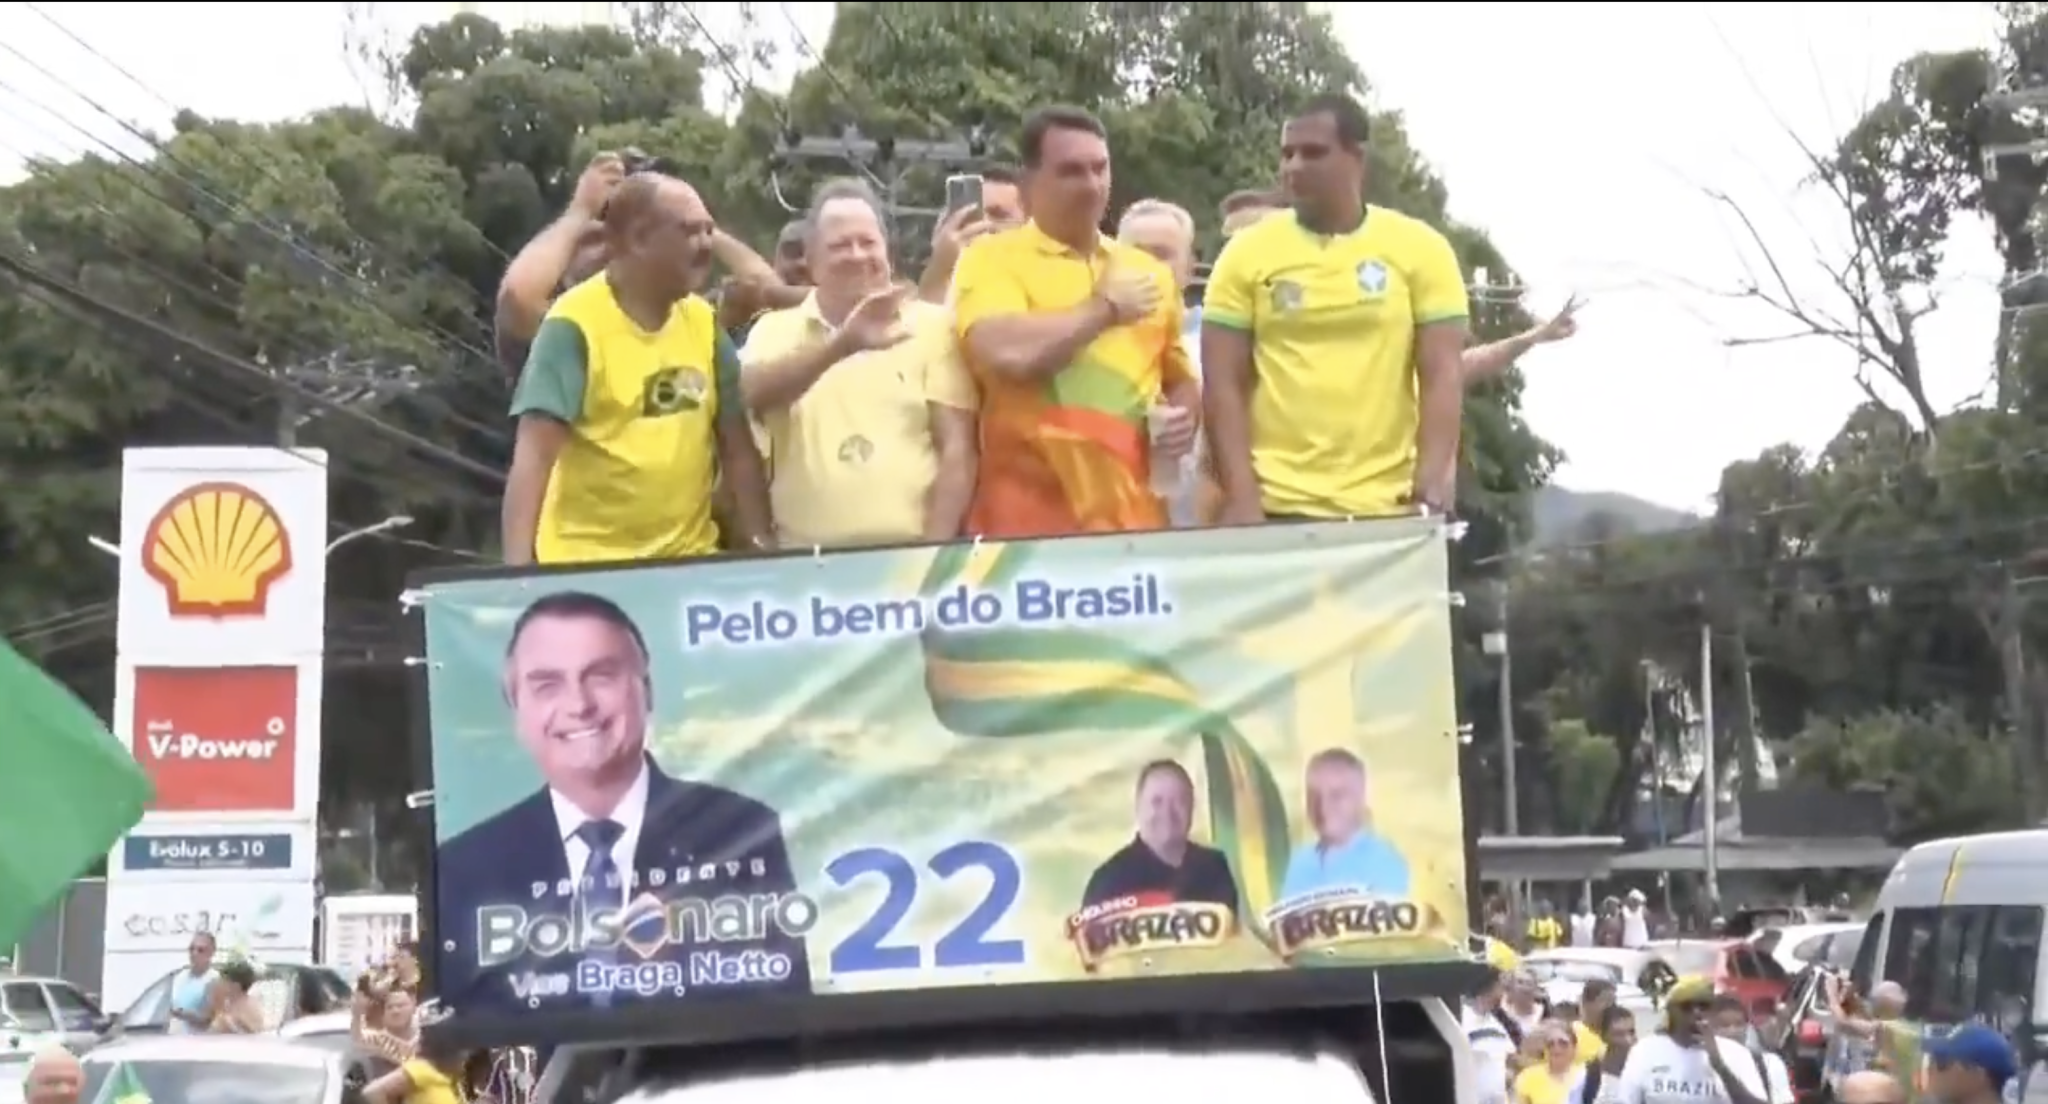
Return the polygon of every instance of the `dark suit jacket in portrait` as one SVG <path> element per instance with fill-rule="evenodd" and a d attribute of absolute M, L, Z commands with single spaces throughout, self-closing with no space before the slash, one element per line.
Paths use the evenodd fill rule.
<path fill-rule="evenodd" d="M 545 788 L 438 846 L 435 863 L 434 990 L 457 1011 L 524 1011 L 528 1003 L 515 992 L 512 979 L 530 973 L 573 973 L 579 956 L 567 953 L 549 959 L 531 954 L 496 966 L 478 967 L 478 910 L 485 905 L 512 904 L 536 913 L 567 914 L 570 902 L 556 895 L 557 884 L 581 873 L 571 870 L 550 793 Z M 646 805 L 633 859 L 639 887 L 623 894 L 628 901 L 649 893 L 665 899 L 790 892 L 798 888 L 777 813 L 767 805 L 718 786 L 670 778 L 650 762 Z M 667 945 L 644 961 L 689 964 L 691 952 L 715 949 L 729 954 L 757 950 L 786 955 L 792 968 L 785 980 L 690 988 L 686 1001 L 774 992 L 809 994 L 810 977 L 804 941 L 775 930 L 763 941 Z M 653 887 L 650 872 L 717 866 L 717 881 Z M 647 995 L 614 991 L 612 1005 L 677 999 L 666 990 Z M 643 961 L 635 951 L 619 948 L 613 958 L 621 964 Z M 572 994 L 547 1000 L 546 1004 L 574 1007 L 584 1003 Z M 545 897 L 536 901 L 533 886 L 546 884 Z M 451 953 L 441 945 L 452 938 L 458 947 Z M 738 863 L 738 874 L 727 876 L 728 863 Z"/>

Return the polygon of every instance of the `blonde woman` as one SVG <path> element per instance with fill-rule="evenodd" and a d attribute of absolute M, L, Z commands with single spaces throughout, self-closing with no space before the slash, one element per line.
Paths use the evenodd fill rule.
<path fill-rule="evenodd" d="M 1528 1035 L 1527 1047 L 1535 1051 L 1514 1079 L 1512 1097 L 1515 1104 L 1566 1104 L 1567 1093 L 1578 1074 L 1576 1059 L 1577 1043 L 1565 1025 L 1557 1020 L 1544 1020 Z"/>

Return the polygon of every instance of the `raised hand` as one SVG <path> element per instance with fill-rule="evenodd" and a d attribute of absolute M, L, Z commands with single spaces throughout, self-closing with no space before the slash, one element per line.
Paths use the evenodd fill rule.
<path fill-rule="evenodd" d="M 1557 314 L 1537 327 L 1533 336 L 1536 343 L 1548 343 L 1567 339 L 1575 335 L 1577 331 L 1575 312 L 1582 304 L 1581 300 L 1574 294 Z"/>
<path fill-rule="evenodd" d="M 902 317 L 902 306 L 916 289 L 908 285 L 896 285 L 868 296 L 853 308 L 840 330 L 840 337 L 851 353 L 888 348 L 906 341 L 911 334 Z"/>
<path fill-rule="evenodd" d="M 624 160 L 617 152 L 605 151 L 596 155 L 581 174 L 571 201 L 571 208 L 591 219 L 600 218 L 604 209 L 625 174 Z"/>
<path fill-rule="evenodd" d="M 938 225 L 933 244 L 933 262 L 943 258 L 946 265 L 950 267 L 969 243 L 996 228 L 978 207 L 965 207 L 957 210 L 946 216 Z"/>

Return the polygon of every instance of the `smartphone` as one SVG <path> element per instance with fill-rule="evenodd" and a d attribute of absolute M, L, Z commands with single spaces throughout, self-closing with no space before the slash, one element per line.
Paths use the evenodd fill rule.
<path fill-rule="evenodd" d="M 945 211 L 948 216 L 961 209 L 980 206 L 983 198 L 983 177 L 977 174 L 948 175 L 945 182 Z"/>

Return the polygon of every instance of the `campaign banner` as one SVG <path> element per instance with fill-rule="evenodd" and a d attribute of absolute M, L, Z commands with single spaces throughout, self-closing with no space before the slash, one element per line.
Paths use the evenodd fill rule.
<path fill-rule="evenodd" d="M 831 994 L 1464 961 L 1467 926 L 1444 523 L 1422 518 L 910 548 L 434 579 L 415 590 L 425 617 L 437 848 L 433 882 L 435 986 L 456 1010 L 499 1014 L 792 994 Z"/>

